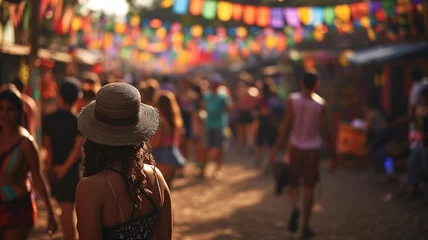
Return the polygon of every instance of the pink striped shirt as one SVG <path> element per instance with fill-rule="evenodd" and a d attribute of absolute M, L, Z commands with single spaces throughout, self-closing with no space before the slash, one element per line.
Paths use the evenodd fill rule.
<path fill-rule="evenodd" d="M 292 106 L 293 108 L 293 127 L 291 133 L 290 139 L 290 143 L 295 147 L 300 150 L 312 150 L 319 149 L 322 143 L 321 140 L 319 125 L 320 127 L 320 119 L 322 111 L 323 106 L 325 101 L 318 95 L 314 93 L 311 98 L 307 98 L 303 97 L 301 93 L 295 93 L 291 95 Z"/>

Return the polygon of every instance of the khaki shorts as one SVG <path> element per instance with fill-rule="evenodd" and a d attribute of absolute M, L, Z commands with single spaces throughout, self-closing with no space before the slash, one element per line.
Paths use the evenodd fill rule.
<path fill-rule="evenodd" d="M 304 186 L 313 187 L 319 180 L 319 163 L 318 150 L 300 150 L 294 147 L 290 147 L 288 151 L 289 151 L 290 183 L 291 186 L 296 187 L 302 182 Z"/>

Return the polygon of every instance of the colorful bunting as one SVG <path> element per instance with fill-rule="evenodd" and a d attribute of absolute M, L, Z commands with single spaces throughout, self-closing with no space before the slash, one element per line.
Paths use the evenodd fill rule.
<path fill-rule="evenodd" d="M 298 13 L 297 8 L 285 8 L 284 11 L 284 13 L 287 24 L 288 25 L 292 27 L 299 27 L 300 25 L 299 17 Z"/>
<path fill-rule="evenodd" d="M 224 1 L 219 1 L 217 5 L 217 16 L 220 21 L 230 21 L 230 20 L 232 17 L 233 11 L 233 7 L 232 3 Z"/>
<path fill-rule="evenodd" d="M 261 27 L 265 27 L 269 26 L 271 19 L 271 10 L 269 7 L 261 6 L 258 9 L 258 14 L 256 18 L 256 24 Z"/>
<path fill-rule="evenodd" d="M 232 19 L 235 21 L 241 21 L 242 17 L 243 6 L 240 4 L 234 3 L 232 9 L 233 9 L 232 14 Z"/>
<path fill-rule="evenodd" d="M 335 11 L 334 7 L 325 7 L 323 11 L 324 21 L 327 25 L 332 25 L 334 23 L 335 17 Z"/>
<path fill-rule="evenodd" d="M 274 28 L 283 28 L 285 24 L 284 21 L 283 12 L 281 8 L 272 8 L 271 11 L 271 26 Z"/>
<path fill-rule="evenodd" d="M 243 22 L 248 25 L 253 25 L 255 24 L 256 16 L 256 7 L 251 5 L 245 5 L 244 7 L 243 18 Z"/>
<path fill-rule="evenodd" d="M 197 16 L 201 15 L 204 7 L 204 0 L 191 0 L 190 3 L 189 10 L 190 14 Z"/>
<path fill-rule="evenodd" d="M 172 6 L 174 2 L 174 0 L 162 0 L 161 5 L 162 8 L 168 8 L 172 7 Z"/>
<path fill-rule="evenodd" d="M 350 5 L 352 18 L 355 20 L 358 20 L 362 18 L 363 17 L 368 16 L 369 12 L 369 4 L 365 2 L 360 2 L 362 3 L 354 3 Z"/>
<path fill-rule="evenodd" d="M 189 3 L 189 0 L 174 0 L 173 6 L 173 12 L 176 14 L 181 15 L 185 15 L 187 12 L 188 7 Z"/>
<path fill-rule="evenodd" d="M 343 22 L 349 22 L 351 18 L 351 13 L 349 5 L 343 4 L 341 5 L 339 5 L 335 6 L 335 10 L 336 18 L 342 21 Z"/>
<path fill-rule="evenodd" d="M 202 14 L 203 17 L 209 20 L 213 20 L 215 18 L 216 14 L 216 10 L 217 2 L 213 0 L 206 0 L 204 6 L 204 8 Z"/>
<path fill-rule="evenodd" d="M 312 14 L 311 19 L 311 25 L 317 26 L 318 25 L 322 24 L 324 15 L 323 8 L 319 7 L 313 7 L 311 13 Z"/>
<path fill-rule="evenodd" d="M 301 22 L 305 25 L 309 25 L 311 23 L 312 19 L 312 9 L 308 7 L 299 7 L 298 10 L 298 15 Z"/>

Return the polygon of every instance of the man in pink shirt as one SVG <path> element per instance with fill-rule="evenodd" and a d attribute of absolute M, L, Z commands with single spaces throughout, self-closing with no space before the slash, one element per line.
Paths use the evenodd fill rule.
<path fill-rule="evenodd" d="M 283 140 L 287 140 L 286 142 L 288 158 L 288 164 L 290 171 L 289 183 L 291 185 L 289 193 L 290 202 L 293 208 L 290 218 L 289 227 L 289 231 L 294 232 L 298 230 L 299 215 L 300 215 L 297 202 L 297 192 L 299 184 L 302 182 L 304 187 L 304 199 L 303 210 L 304 226 L 302 234 L 302 239 L 307 239 L 311 238 L 315 235 L 309 225 L 314 199 L 314 188 L 319 179 L 319 169 L 318 152 L 322 145 L 320 133 L 322 133 L 324 141 L 328 146 L 333 158 L 330 167 L 330 171 L 334 171 L 336 160 L 336 152 L 334 143 L 328 129 L 327 118 L 327 108 L 326 101 L 315 92 L 319 89 L 320 83 L 318 77 L 315 73 L 309 72 L 304 74 L 301 84 L 301 91 L 290 96 L 287 102 L 286 113 L 282 129 L 272 152 L 271 161 L 274 161 L 278 149 L 283 144 Z"/>

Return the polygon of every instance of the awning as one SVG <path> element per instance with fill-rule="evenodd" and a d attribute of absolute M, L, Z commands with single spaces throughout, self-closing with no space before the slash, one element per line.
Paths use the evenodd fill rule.
<path fill-rule="evenodd" d="M 370 48 L 355 52 L 353 55 L 349 57 L 349 62 L 353 64 L 358 64 L 379 63 L 384 62 L 415 54 L 418 54 L 423 52 L 428 51 L 428 42 L 421 42 L 417 43 L 402 43 L 384 46 L 381 46 Z"/>

